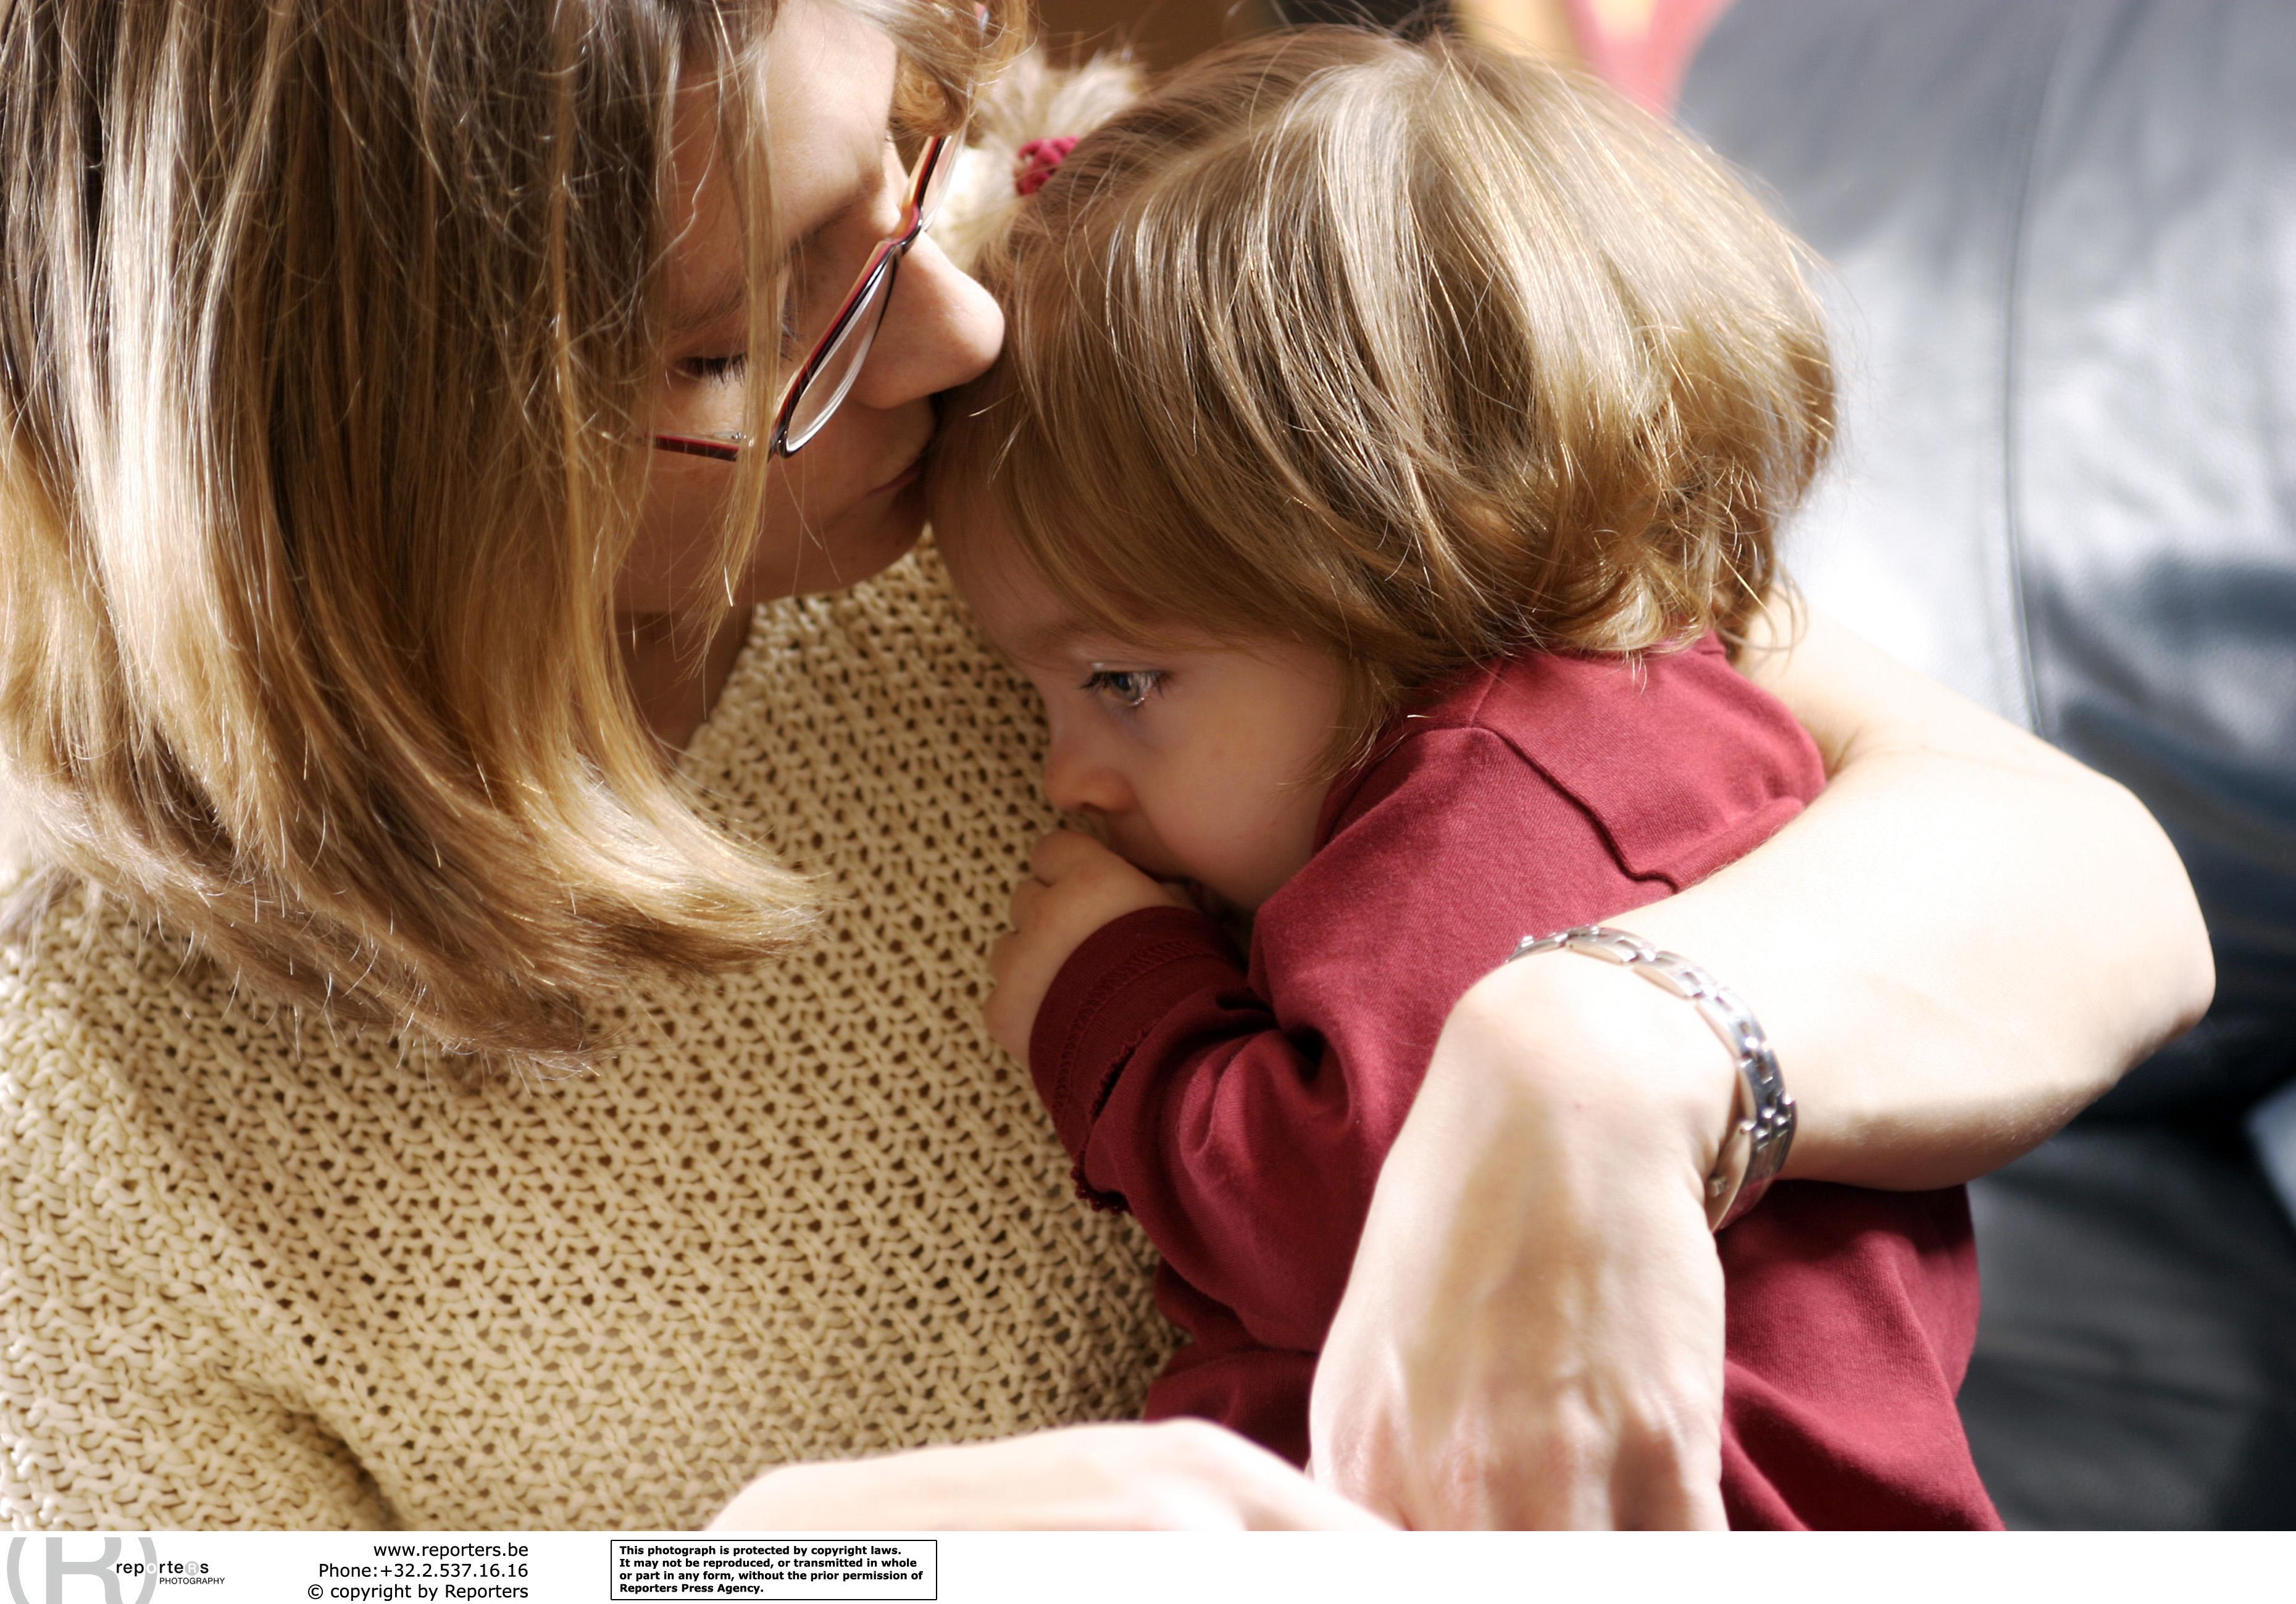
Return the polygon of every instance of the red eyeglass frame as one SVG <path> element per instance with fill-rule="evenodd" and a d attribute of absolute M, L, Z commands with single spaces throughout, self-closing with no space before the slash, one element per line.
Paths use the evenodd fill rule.
<path fill-rule="evenodd" d="M 800 438 L 791 444 L 790 427 L 809 388 L 861 316 L 873 308 L 881 318 L 890 299 L 898 266 L 933 219 L 922 204 L 942 162 L 955 160 L 966 131 L 961 127 L 951 133 L 934 136 L 920 153 L 911 173 L 898 230 L 878 243 L 855 279 L 853 286 L 802 365 L 790 381 L 776 408 L 767 449 L 775 457 L 792 456 L 819 433 L 843 401 L 867 359 L 866 347 L 857 356 L 842 390 Z M 738 461 L 742 450 L 756 442 L 745 434 L 707 435 L 656 433 L 651 442 L 657 450 L 727 462 Z"/>

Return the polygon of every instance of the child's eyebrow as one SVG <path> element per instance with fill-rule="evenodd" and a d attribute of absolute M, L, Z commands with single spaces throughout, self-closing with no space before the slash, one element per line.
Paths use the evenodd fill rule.
<path fill-rule="evenodd" d="M 1037 627 L 1004 648 L 1015 662 L 1044 663 L 1062 655 L 1060 649 L 1067 640 L 1073 638 L 1074 631 L 1064 624 Z"/>
<path fill-rule="evenodd" d="M 1105 644 L 1119 651 L 1130 650 L 1078 619 L 1067 618 L 1040 626 L 1024 634 L 1009 650 L 1015 661 L 1051 667 L 1069 659 L 1087 655 L 1080 650 L 1086 643 Z"/>

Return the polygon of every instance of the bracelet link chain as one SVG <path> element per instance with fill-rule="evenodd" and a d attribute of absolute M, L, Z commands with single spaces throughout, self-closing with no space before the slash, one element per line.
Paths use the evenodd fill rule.
<path fill-rule="evenodd" d="M 1757 1019 L 1742 1000 L 1705 970 L 1628 931 L 1607 926 L 1587 925 L 1521 940 L 1507 962 L 1557 950 L 1573 952 L 1628 969 L 1669 994 L 1693 1005 L 1734 1057 L 1738 1077 L 1736 1101 L 1714 1168 L 1706 1180 L 1705 1197 L 1710 1228 L 1719 1232 L 1752 1208 L 1784 1165 L 1795 1130 L 1795 1105 L 1783 1081 L 1776 1056 Z"/>

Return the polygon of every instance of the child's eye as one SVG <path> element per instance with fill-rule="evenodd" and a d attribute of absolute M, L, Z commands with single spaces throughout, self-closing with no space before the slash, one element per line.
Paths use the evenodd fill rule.
<path fill-rule="evenodd" d="M 1128 710 L 1139 708 L 1160 685 L 1164 676 L 1161 670 L 1111 670 L 1095 669 L 1082 683 L 1081 688 L 1086 692 L 1105 696 Z"/>

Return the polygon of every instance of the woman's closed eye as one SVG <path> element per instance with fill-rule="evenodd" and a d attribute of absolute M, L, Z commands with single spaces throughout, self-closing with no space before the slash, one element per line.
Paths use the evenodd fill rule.
<path fill-rule="evenodd" d="M 1107 699 L 1127 710 L 1137 710 L 1158 690 L 1165 677 L 1164 671 L 1151 669 L 1112 669 L 1095 668 L 1083 681 L 1080 688 L 1086 692 Z"/>
<path fill-rule="evenodd" d="M 696 356 L 683 359 L 675 365 L 678 376 L 696 383 L 737 382 L 746 372 L 748 353 L 742 348 L 718 354 Z M 793 313 L 785 309 L 781 322 L 779 355 L 784 365 L 796 362 L 800 355 L 799 340 L 793 320 Z"/>
<path fill-rule="evenodd" d="M 733 381 L 739 379 L 746 369 L 747 353 L 737 351 L 718 355 L 688 357 L 676 364 L 676 372 L 680 377 L 697 382 L 708 383 Z"/>

